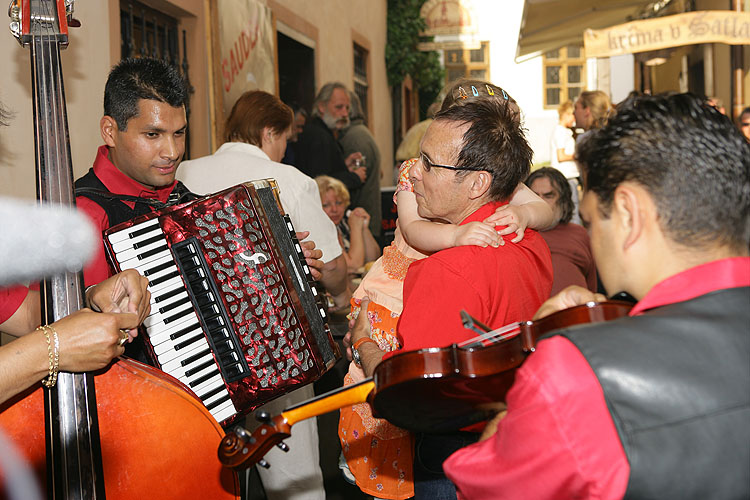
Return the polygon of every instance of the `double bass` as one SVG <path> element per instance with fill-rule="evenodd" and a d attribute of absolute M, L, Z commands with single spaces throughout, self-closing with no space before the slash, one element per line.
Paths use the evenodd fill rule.
<path fill-rule="evenodd" d="M 225 433 L 196 396 L 181 383 L 160 371 L 134 361 L 120 359 L 98 373 L 59 373 L 56 385 L 52 389 L 31 388 L 0 406 L 0 428 L 31 467 L 50 498 L 60 499 L 193 498 L 231 499 L 239 497 L 236 475 L 220 466 L 214 452 Z M 14 0 L 10 6 L 11 30 L 22 45 L 30 48 L 31 72 L 35 133 L 37 196 L 41 202 L 74 206 L 73 178 L 60 56 L 60 49 L 67 46 L 69 21 L 72 17 L 72 0 Z M 44 280 L 40 287 L 43 324 L 50 324 L 84 307 L 82 273 L 66 272 Z"/>
<path fill-rule="evenodd" d="M 239 470 L 256 464 L 266 466 L 263 456 L 275 445 L 286 448 L 282 441 L 291 435 L 293 425 L 297 422 L 351 405 L 368 402 L 374 415 L 408 431 L 434 433 L 454 431 L 491 418 L 499 411 L 515 378 L 515 371 L 534 350 L 539 337 L 549 332 L 571 326 L 612 320 L 626 315 L 633 306 L 630 302 L 612 300 L 599 303 L 592 302 L 560 311 L 538 320 L 511 324 L 486 334 L 488 328 L 462 313 L 464 326 L 478 331 L 481 335 L 462 344 L 397 353 L 379 363 L 371 377 L 354 385 L 335 390 L 285 410 L 278 416 L 263 414 L 256 416 L 262 423 L 252 434 L 240 427 L 228 432 L 218 449 L 219 458 L 225 466 Z M 485 332 L 477 330 L 474 324 L 479 324 Z"/>

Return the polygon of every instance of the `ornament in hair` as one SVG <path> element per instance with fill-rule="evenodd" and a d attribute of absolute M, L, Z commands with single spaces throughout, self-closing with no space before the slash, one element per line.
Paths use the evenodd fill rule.
<path fill-rule="evenodd" d="M 485 86 L 487 90 L 488 95 L 493 96 L 495 95 L 495 93 L 493 89 L 487 84 Z"/>
<path fill-rule="evenodd" d="M 464 99 L 466 99 L 468 96 L 466 92 L 463 88 L 464 87 L 459 86 L 458 89 L 459 98 Z"/>
<path fill-rule="evenodd" d="M 475 86 L 472 85 L 471 87 L 473 96 L 478 97 L 479 95 L 479 93 Z"/>

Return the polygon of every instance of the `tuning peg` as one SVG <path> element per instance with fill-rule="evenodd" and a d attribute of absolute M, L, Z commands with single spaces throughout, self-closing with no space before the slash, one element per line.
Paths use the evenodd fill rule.
<path fill-rule="evenodd" d="M 256 440 L 250 433 L 247 429 L 239 425 L 232 429 L 235 434 L 242 439 L 250 444 L 254 444 Z"/>
<path fill-rule="evenodd" d="M 270 465 L 266 460 L 262 459 L 258 461 L 257 464 L 258 465 L 266 469 L 270 468 Z"/>
<path fill-rule="evenodd" d="M 282 442 L 277 443 L 276 446 L 285 452 L 289 452 L 290 449 L 288 445 L 282 441 Z"/>
<path fill-rule="evenodd" d="M 259 411 L 255 416 L 256 420 L 262 423 L 269 423 L 271 420 L 271 416 L 268 412 L 264 411 Z"/>

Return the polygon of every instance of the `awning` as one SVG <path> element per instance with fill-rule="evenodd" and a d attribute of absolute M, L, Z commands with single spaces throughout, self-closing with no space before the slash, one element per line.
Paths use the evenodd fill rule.
<path fill-rule="evenodd" d="M 547 51 L 552 50 L 571 44 L 583 44 L 583 32 L 588 29 L 601 29 L 636 19 L 644 7 L 653 3 L 653 0 L 526 0 L 520 31 L 516 57 L 516 61 L 521 61 Z"/>

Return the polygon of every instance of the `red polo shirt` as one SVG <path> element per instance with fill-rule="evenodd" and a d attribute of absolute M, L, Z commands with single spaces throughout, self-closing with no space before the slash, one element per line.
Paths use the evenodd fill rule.
<path fill-rule="evenodd" d="M 27 296 L 29 289 L 24 286 L 12 286 L 14 287 L 0 288 L 0 324 L 1 324 L 8 320 L 19 308 Z"/>
<path fill-rule="evenodd" d="M 535 231 L 527 229 L 521 242 L 509 243 L 516 233 L 505 236 L 506 245 L 498 247 L 460 246 L 446 249 L 411 264 L 404 282 L 404 308 L 397 328 L 403 351 L 431 347 L 443 347 L 475 337 L 473 332 L 464 328 L 459 313 L 463 310 L 490 327 L 497 328 L 512 322 L 530 319 L 542 303 L 550 296 L 553 274 L 549 249 L 541 236 Z M 483 220 L 505 203 L 494 202 L 484 205 L 464 220 L 461 224 Z"/>
<path fill-rule="evenodd" d="M 149 199 L 155 199 L 165 203 L 176 184 L 176 180 L 170 185 L 153 190 L 149 189 L 121 172 L 108 158 L 108 147 L 104 145 L 98 148 L 93 168 L 95 174 L 107 188 L 112 193 L 139 197 Z M 112 272 L 106 258 L 103 242 L 92 261 L 84 270 L 85 285 L 89 286 L 98 283 L 111 276 Z M 87 214 L 97 227 L 102 231 L 107 230 L 110 226 L 105 210 L 99 205 L 88 198 L 78 195 L 76 202 L 78 209 Z M 132 208 L 135 204 L 131 202 L 124 202 Z"/>
<path fill-rule="evenodd" d="M 629 465 L 597 379 L 584 357 L 569 340 L 559 335 L 539 342 L 536 350 L 517 372 L 515 383 L 507 396 L 508 414 L 499 424 L 495 435 L 486 440 L 459 450 L 443 463 L 446 474 L 456 485 L 463 499 L 543 499 L 576 498 L 618 499 L 624 496 L 629 476 Z M 640 314 L 649 309 L 688 300 L 719 289 L 750 286 L 750 257 L 741 257 L 720 260 L 692 268 L 669 278 L 656 285 L 631 311 L 631 315 Z"/>

